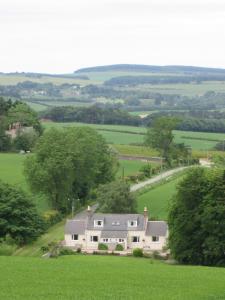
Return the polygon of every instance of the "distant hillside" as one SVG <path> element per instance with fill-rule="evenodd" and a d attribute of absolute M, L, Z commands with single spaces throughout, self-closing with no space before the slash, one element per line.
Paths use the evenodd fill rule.
<path fill-rule="evenodd" d="M 168 66 L 158 66 L 148 65 L 126 64 L 116 64 L 114 65 L 98 66 L 94 67 L 84 68 L 79 69 L 74 72 L 75 74 L 79 73 L 100 72 L 108 72 L 112 71 L 127 72 L 143 72 L 150 73 L 148 72 L 155 73 L 176 73 L 197 74 L 225 74 L 225 69 L 215 68 L 193 67 L 195 66 L 172 66 L 174 65 Z"/>

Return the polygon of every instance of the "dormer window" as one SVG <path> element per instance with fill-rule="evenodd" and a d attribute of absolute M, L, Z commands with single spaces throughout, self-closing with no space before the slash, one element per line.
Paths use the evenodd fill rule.
<path fill-rule="evenodd" d="M 94 227 L 103 227 L 103 220 L 94 220 Z"/>
<path fill-rule="evenodd" d="M 128 227 L 137 227 L 137 221 L 135 220 L 129 220 L 128 223 Z"/>

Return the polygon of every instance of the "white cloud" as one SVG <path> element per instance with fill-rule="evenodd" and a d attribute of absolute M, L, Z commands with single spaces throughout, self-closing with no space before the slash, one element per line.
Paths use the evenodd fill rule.
<path fill-rule="evenodd" d="M 75 0 L 66 0 L 62 1 L 50 0 L 0 0 L 0 35 L 1 39 L 0 56 L 0 71 L 26 71 L 49 72 L 71 72 L 77 68 L 92 65 L 120 63 L 165 64 L 177 64 L 225 67 L 225 1 L 221 0 Z"/>

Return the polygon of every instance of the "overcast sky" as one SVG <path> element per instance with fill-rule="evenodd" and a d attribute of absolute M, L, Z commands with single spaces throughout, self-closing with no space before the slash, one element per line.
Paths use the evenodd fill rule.
<path fill-rule="evenodd" d="M 78 68 L 90 66 L 121 63 L 127 63 L 161 65 L 175 64 L 218 67 L 225 67 L 225 0 L 0 0 L 0 72 L 23 71 L 59 73 L 69 73 Z"/>

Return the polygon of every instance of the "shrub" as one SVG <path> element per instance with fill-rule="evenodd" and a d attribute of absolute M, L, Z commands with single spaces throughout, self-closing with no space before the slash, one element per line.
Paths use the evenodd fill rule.
<path fill-rule="evenodd" d="M 11 256 L 15 251 L 17 247 L 14 243 L 14 245 L 10 244 L 5 243 L 7 242 L 3 242 L 1 243 L 0 244 L 0 256 Z"/>
<path fill-rule="evenodd" d="M 77 253 L 81 253 L 81 248 L 79 246 L 76 251 Z"/>
<path fill-rule="evenodd" d="M 62 248 L 61 250 L 60 248 L 59 255 L 63 256 L 61 255 L 75 255 L 76 252 L 68 248 Z"/>
<path fill-rule="evenodd" d="M 98 246 L 98 250 L 108 250 L 108 245 L 101 243 L 99 243 Z"/>
<path fill-rule="evenodd" d="M 49 251 L 49 247 L 47 246 L 43 246 L 42 245 L 41 250 L 43 253 L 47 253 Z"/>
<path fill-rule="evenodd" d="M 119 244 L 117 244 L 115 250 L 116 251 L 123 251 L 124 249 L 123 245 Z"/>
<path fill-rule="evenodd" d="M 140 248 L 136 248 L 134 249 L 133 250 L 133 256 L 136 257 L 143 257 L 143 250 Z"/>
<path fill-rule="evenodd" d="M 62 217 L 59 211 L 55 210 L 49 210 L 44 213 L 43 218 L 45 222 L 47 228 L 50 228 L 48 227 L 52 226 L 60 221 L 61 221 Z"/>
<path fill-rule="evenodd" d="M 161 257 L 158 251 L 156 249 L 154 252 L 153 250 L 152 257 L 152 258 L 157 259 L 161 259 Z"/>
<path fill-rule="evenodd" d="M 139 172 L 137 175 L 138 182 L 139 181 L 143 181 L 145 178 L 145 174 L 143 172 Z"/>
<path fill-rule="evenodd" d="M 143 174 L 144 172 L 145 177 L 149 177 L 150 179 L 152 172 L 152 168 L 151 164 L 145 164 L 147 165 L 143 165 L 140 170 Z"/>
<path fill-rule="evenodd" d="M 56 242 L 52 242 L 48 244 L 50 255 L 51 258 L 55 258 L 58 257 L 60 249 L 59 248 L 59 244 Z"/>

